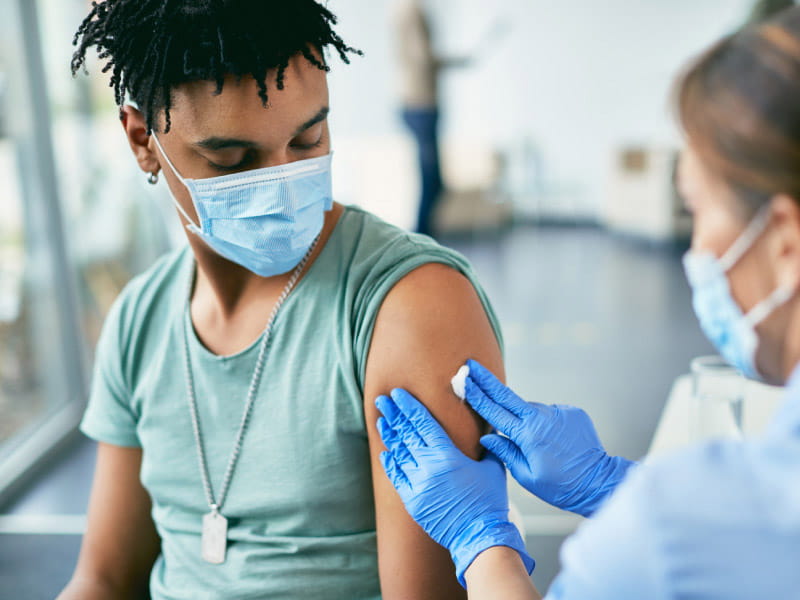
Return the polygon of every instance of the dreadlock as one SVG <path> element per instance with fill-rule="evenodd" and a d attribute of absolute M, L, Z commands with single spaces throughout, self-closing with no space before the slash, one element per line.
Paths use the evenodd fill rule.
<path fill-rule="evenodd" d="M 170 114 L 172 90 L 179 84 L 192 81 L 212 81 L 216 83 L 216 95 L 222 92 L 225 76 L 252 76 L 258 84 L 258 93 L 265 108 L 269 102 L 265 76 L 270 69 L 277 69 L 277 89 L 283 89 L 285 72 L 292 57 L 301 55 L 310 63 L 326 73 L 330 68 L 311 51 L 313 47 L 321 52 L 331 45 L 344 63 L 349 64 L 349 54 L 362 55 L 361 51 L 351 48 L 332 30 L 338 19 L 325 7 L 312 0 L 104 0 L 92 2 L 91 10 L 76 32 L 72 44 L 77 47 L 71 62 L 73 77 L 82 67 L 86 72 L 86 55 L 89 48 L 96 47 L 99 59 L 106 61 L 102 73 L 111 72 L 110 83 L 118 106 L 122 106 L 128 94 L 145 114 L 148 132 L 153 131 L 159 111 L 165 110 L 165 133 L 171 126 Z"/>

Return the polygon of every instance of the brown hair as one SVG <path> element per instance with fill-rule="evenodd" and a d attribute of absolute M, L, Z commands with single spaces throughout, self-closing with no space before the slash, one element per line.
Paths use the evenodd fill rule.
<path fill-rule="evenodd" d="M 750 27 L 723 39 L 700 57 L 679 80 L 677 88 L 677 106 L 680 122 L 691 145 L 705 166 L 723 178 L 751 213 L 763 205 L 776 194 L 785 193 L 800 202 L 800 6 L 787 10 L 761 25 Z"/>

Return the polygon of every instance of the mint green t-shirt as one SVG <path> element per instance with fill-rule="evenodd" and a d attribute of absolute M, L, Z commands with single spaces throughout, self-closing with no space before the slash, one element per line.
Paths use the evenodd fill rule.
<path fill-rule="evenodd" d="M 258 598 L 352 600 L 380 598 L 372 483 L 363 402 L 366 361 L 375 320 L 384 297 L 401 278 L 425 263 L 444 263 L 465 274 L 476 287 L 499 340 L 498 322 L 468 263 L 458 254 L 426 238 L 404 232 L 359 209 L 347 208 L 322 252 L 284 304 L 275 321 L 263 375 L 232 482 L 222 512 L 229 520 L 227 558 L 220 566 L 203 562 L 200 551 L 201 517 L 208 512 L 193 436 L 183 365 L 183 325 L 189 324 L 189 346 L 201 427 L 213 490 L 218 493 L 238 428 L 261 339 L 235 356 L 212 355 L 197 339 L 188 317 L 186 285 L 194 270 L 194 257 L 187 247 L 166 256 L 127 286 L 108 315 L 98 347 L 91 396 L 81 429 L 89 437 L 109 444 L 143 448 L 141 480 L 152 499 L 152 516 L 163 544 L 149 581 L 154 600 L 249 599 Z"/>

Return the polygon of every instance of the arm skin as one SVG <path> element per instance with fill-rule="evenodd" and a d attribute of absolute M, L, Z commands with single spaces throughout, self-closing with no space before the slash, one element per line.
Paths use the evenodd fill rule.
<path fill-rule="evenodd" d="M 139 478 L 142 455 L 141 449 L 121 447 L 99 443 L 94 479 L 89 506 L 87 531 L 84 536 L 77 567 L 70 582 L 59 596 L 57 600 L 134 600 L 149 598 L 149 578 L 152 567 L 160 551 L 160 540 L 150 514 L 151 501 Z"/>
<path fill-rule="evenodd" d="M 506 600 L 541 600 L 541 595 L 533 584 L 517 552 L 509 547 L 497 546 L 489 549 L 477 556 L 465 573 L 469 600 L 493 600 L 500 597 Z"/>
<path fill-rule="evenodd" d="M 423 265 L 402 279 L 386 297 L 377 318 L 367 364 L 365 388 L 365 413 L 370 446 L 376 513 L 380 578 L 384 600 L 406 599 L 425 600 L 465 598 L 465 592 L 456 579 L 454 566 L 447 550 L 437 544 L 413 521 L 381 466 L 379 455 L 385 448 L 375 427 L 379 414 L 375 406 L 375 398 L 398 387 L 404 388 L 422 400 L 460 449 L 472 458 L 479 458 L 481 451 L 478 439 L 486 432 L 486 424 L 454 395 L 450 387 L 450 379 L 467 358 L 474 357 L 503 377 L 503 367 L 501 353 L 492 328 L 477 294 L 469 281 L 452 268 L 437 264 Z"/>

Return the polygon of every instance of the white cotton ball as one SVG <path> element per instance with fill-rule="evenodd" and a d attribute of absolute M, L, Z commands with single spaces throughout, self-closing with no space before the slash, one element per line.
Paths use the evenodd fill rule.
<path fill-rule="evenodd" d="M 451 380 L 451 385 L 454 393 L 462 400 L 466 400 L 466 379 L 470 371 L 468 365 L 463 365 Z"/>

